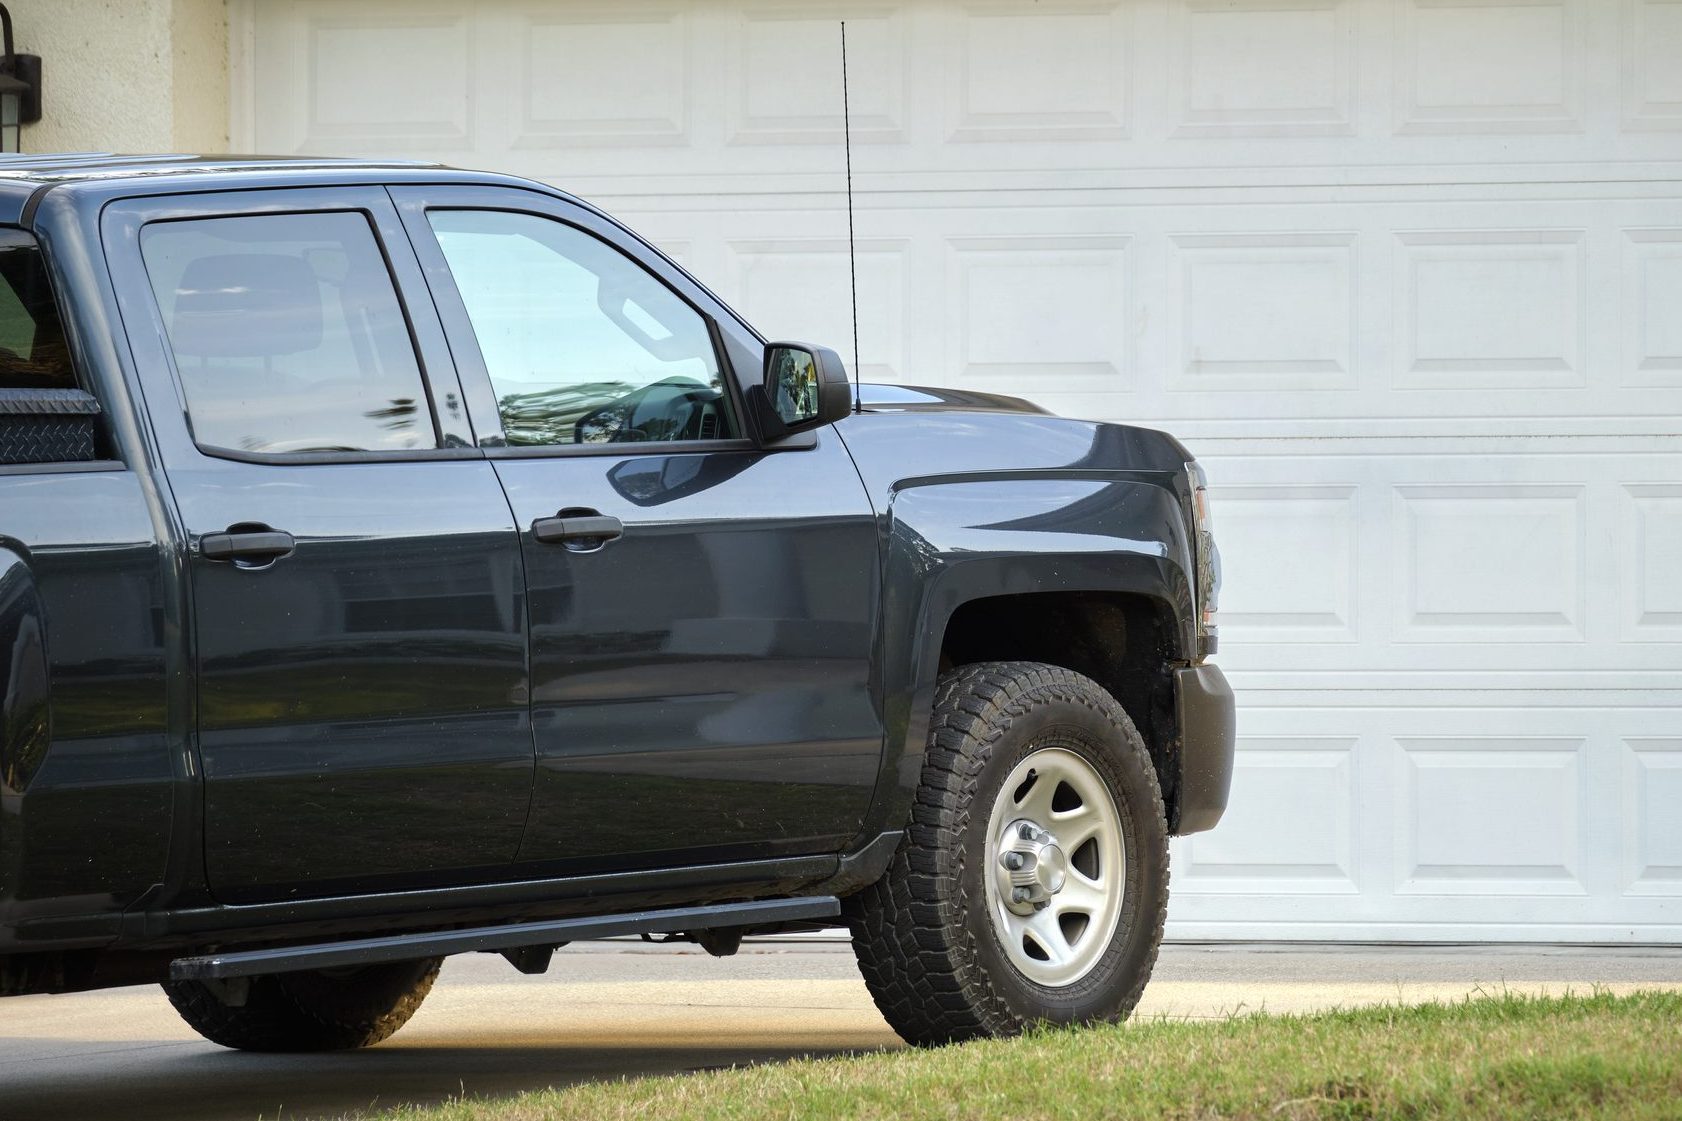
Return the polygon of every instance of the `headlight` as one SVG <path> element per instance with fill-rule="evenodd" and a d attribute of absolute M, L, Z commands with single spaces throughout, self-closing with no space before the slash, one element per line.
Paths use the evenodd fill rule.
<path fill-rule="evenodd" d="M 1199 463 L 1192 461 L 1185 465 L 1191 492 L 1194 536 L 1194 554 L 1197 583 L 1198 632 L 1202 654 L 1213 653 L 1216 648 L 1218 632 L 1218 602 L 1221 576 L 1219 552 L 1213 535 L 1206 476 Z"/>

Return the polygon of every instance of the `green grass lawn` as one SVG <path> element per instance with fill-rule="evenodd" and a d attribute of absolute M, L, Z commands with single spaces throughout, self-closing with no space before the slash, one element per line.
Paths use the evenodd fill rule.
<path fill-rule="evenodd" d="M 1046 1031 L 1008 1041 L 987 1041 L 927 1051 L 903 1051 L 578 1086 L 499 1100 L 470 1100 L 369 1115 L 385 1121 L 627 1121 L 669 1117 L 748 1120 L 846 1118 L 985 1121 L 1105 1118 L 1204 1119 L 1527 1118 L 1682 1119 L 1682 993 L 1554 998 L 1495 995 L 1451 1005 L 1371 1008 L 1298 1017 L 1253 1014 L 1219 1022 L 1146 1021 L 1086 1031 Z"/>

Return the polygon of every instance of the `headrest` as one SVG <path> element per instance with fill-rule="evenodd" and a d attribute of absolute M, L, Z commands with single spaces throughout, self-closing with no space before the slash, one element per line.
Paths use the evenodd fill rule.
<path fill-rule="evenodd" d="M 187 266 L 179 283 L 169 329 L 171 343 L 177 355 L 207 358 L 266 357 L 312 350 L 320 346 L 324 327 L 320 286 L 310 265 L 302 257 L 284 254 L 240 253 L 198 257 Z"/>

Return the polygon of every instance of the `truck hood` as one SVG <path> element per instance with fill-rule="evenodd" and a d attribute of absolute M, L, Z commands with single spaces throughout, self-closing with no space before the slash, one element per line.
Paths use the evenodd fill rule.
<path fill-rule="evenodd" d="M 1049 411 L 1021 398 L 972 390 L 873 383 L 864 383 L 859 388 L 859 398 L 862 412 L 937 412 L 941 411 L 998 412 L 1049 415 Z"/>

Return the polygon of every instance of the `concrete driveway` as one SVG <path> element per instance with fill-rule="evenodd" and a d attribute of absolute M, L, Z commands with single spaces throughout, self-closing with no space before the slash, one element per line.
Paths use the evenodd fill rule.
<path fill-rule="evenodd" d="M 872 1007 L 844 943 L 829 941 L 755 943 L 732 959 L 714 960 L 689 947 L 648 947 L 633 943 L 588 943 L 560 951 L 547 978 L 523 978 L 494 956 L 452 958 L 420 1014 L 389 1042 L 365 1052 L 323 1056 L 256 1056 L 227 1051 L 201 1041 L 180 1021 L 156 987 L 67 996 L 11 998 L 0 1005 L 0 1120 L 124 1118 L 128 1121 L 206 1121 L 333 1117 L 370 1106 L 434 1101 L 462 1093 L 492 1095 L 595 1079 L 682 1071 L 900 1046 Z M 1338 1005 L 1456 998 L 1481 988 L 1553 991 L 1599 984 L 1617 991 L 1643 987 L 1682 988 L 1682 951 L 1674 949 L 1466 948 L 1430 949 L 1182 945 L 1166 947 L 1139 1014 L 1143 1016 L 1216 1017 L 1244 1010 L 1301 1011 Z"/>

